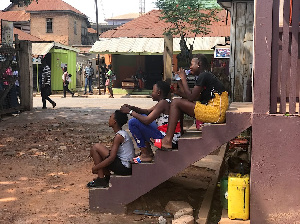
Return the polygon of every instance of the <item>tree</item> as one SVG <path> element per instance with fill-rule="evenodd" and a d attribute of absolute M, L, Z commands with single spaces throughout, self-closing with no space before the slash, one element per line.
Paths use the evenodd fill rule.
<path fill-rule="evenodd" d="M 183 67 L 188 66 L 192 56 L 193 44 L 188 49 L 186 42 L 185 37 L 188 33 L 201 34 L 208 34 L 209 30 L 208 26 L 214 21 L 219 21 L 217 14 L 220 8 L 216 2 L 216 0 L 157 0 L 156 5 L 162 11 L 162 15 L 160 19 L 172 24 L 165 32 L 166 35 L 180 35 L 180 47 L 181 53 L 177 55 L 178 65 Z"/>
<path fill-rule="evenodd" d="M 28 5 L 33 1 L 39 2 L 37 1 L 39 0 L 10 0 L 11 3 L 12 1 L 12 3 L 17 5 L 20 6 L 24 4 L 24 5 Z"/>
<path fill-rule="evenodd" d="M 208 26 L 211 25 L 212 21 L 218 21 L 217 15 L 219 8 L 215 0 L 157 0 L 156 5 L 162 12 L 162 16 L 159 18 L 173 24 L 169 28 L 164 34 L 178 35 L 178 34 L 182 37 L 186 36 L 187 33 L 191 32 L 197 34 L 208 34 L 209 32 Z"/>

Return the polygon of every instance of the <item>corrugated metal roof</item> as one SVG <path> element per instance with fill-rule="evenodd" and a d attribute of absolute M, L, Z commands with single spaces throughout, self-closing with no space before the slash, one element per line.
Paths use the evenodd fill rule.
<path fill-rule="evenodd" d="M 54 42 L 50 43 L 32 43 L 32 53 L 34 56 L 41 55 L 46 55 L 52 48 L 54 46 Z"/>
<path fill-rule="evenodd" d="M 164 38 L 102 38 L 95 43 L 92 47 L 90 51 L 92 53 L 107 54 L 142 54 L 148 55 L 146 54 L 163 54 L 164 50 Z M 187 47 L 189 44 L 193 44 L 193 53 L 198 53 L 206 51 L 212 51 L 212 47 L 213 47 L 219 44 L 225 44 L 225 37 L 198 37 L 194 38 L 187 38 Z M 180 51 L 180 47 L 179 43 L 181 38 L 173 38 L 173 53 L 177 55 Z"/>
<path fill-rule="evenodd" d="M 77 48 L 72 47 L 65 45 L 61 44 L 57 42 L 54 42 L 54 46 L 58 48 L 60 48 L 72 51 L 79 53 L 81 51 Z"/>
<path fill-rule="evenodd" d="M 153 10 L 131 21 L 124 24 L 124 25 L 120 26 L 113 30 L 106 31 L 99 36 L 102 38 L 118 38 L 122 37 L 135 38 L 161 38 L 164 36 L 164 32 L 169 28 L 172 27 L 172 24 L 160 19 L 162 15 L 160 10 Z M 206 27 L 209 29 L 209 33 L 205 35 L 203 34 L 196 35 L 198 37 L 223 37 L 230 36 L 230 25 L 231 23 L 230 16 L 227 17 L 227 10 L 219 10 L 218 15 L 219 21 L 212 21 L 212 24 Z M 195 33 L 187 32 L 186 37 L 194 37 Z"/>
<path fill-rule="evenodd" d="M 53 47 L 57 47 L 60 48 L 77 52 L 81 52 L 79 51 L 81 50 L 74 48 L 54 42 L 50 42 L 52 43 L 32 43 L 32 55 L 36 56 L 41 55 L 46 55 Z"/>

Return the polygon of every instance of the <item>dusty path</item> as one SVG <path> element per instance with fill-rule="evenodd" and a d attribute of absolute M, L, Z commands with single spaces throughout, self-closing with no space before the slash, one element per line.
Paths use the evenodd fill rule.
<path fill-rule="evenodd" d="M 108 223 L 157 223 L 157 218 L 130 214 L 124 215 L 100 214 L 90 212 L 88 205 L 88 191 L 85 184 L 94 177 L 91 173 L 92 161 L 88 156 L 90 147 L 97 142 L 101 142 L 109 146 L 114 133 L 107 127 L 107 121 L 111 113 L 125 103 L 148 108 L 154 104 L 151 99 L 143 98 L 122 98 L 108 99 L 104 96 L 96 98 L 67 98 L 53 97 L 57 104 L 55 109 L 42 110 L 41 97 L 34 97 L 34 110 L 20 114 L 19 116 L 6 118 L 0 122 L 0 162 L 1 166 L 0 183 L 0 223 Z M 149 209 L 161 211 L 168 200 L 181 200 L 185 198 L 196 205 L 201 199 L 200 191 L 185 190 L 180 185 L 166 182 L 156 190 L 138 200 L 131 205 L 131 209 Z M 184 177 L 190 174 L 192 178 L 209 178 L 210 171 L 204 169 L 200 172 L 183 173 Z M 171 193 L 167 198 L 165 189 L 172 189 Z M 196 192 L 199 196 L 195 199 Z"/>

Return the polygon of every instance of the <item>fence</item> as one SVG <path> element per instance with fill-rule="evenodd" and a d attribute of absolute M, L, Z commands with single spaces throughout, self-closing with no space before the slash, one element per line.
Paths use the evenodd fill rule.
<path fill-rule="evenodd" d="M 15 113 L 19 112 L 21 109 L 20 102 L 21 98 L 20 89 L 19 73 L 18 54 L 16 49 L 11 47 L 2 47 L 0 50 L 0 114 Z"/>
<path fill-rule="evenodd" d="M 32 51 L 31 42 L 27 41 L 19 41 L 18 41 L 17 37 L 14 44 L 15 48 L 11 47 L 1 47 L 0 50 L 0 116 L 4 114 L 13 113 L 17 113 L 24 110 L 31 110 L 33 107 L 32 82 L 33 84 L 32 75 L 32 58 L 31 53 Z"/>
<path fill-rule="evenodd" d="M 300 92 L 299 87 L 300 78 L 299 59 L 299 37 L 300 31 L 299 27 L 300 19 L 300 0 L 273 0 L 272 17 L 272 33 L 271 56 L 271 78 L 270 89 L 271 87 L 270 95 L 270 113 L 277 113 L 284 114 L 288 112 L 290 114 L 296 114 L 299 109 L 295 107 L 299 101 L 299 96 Z"/>

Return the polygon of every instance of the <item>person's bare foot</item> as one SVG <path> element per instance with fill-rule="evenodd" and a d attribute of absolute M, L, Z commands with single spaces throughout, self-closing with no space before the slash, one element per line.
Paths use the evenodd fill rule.
<path fill-rule="evenodd" d="M 145 142 L 146 148 L 145 146 L 146 150 L 143 152 L 147 154 L 145 155 L 150 155 L 148 156 L 153 157 L 154 155 L 154 154 L 151 147 L 150 142 Z"/>
<path fill-rule="evenodd" d="M 155 147 L 156 147 L 163 150 L 166 149 L 171 149 L 172 151 L 172 141 L 173 140 L 169 141 L 168 140 L 164 138 L 162 139 L 151 139 L 151 140 Z"/>
<path fill-rule="evenodd" d="M 147 147 L 144 147 L 140 148 L 140 152 L 141 150 L 139 157 L 140 157 L 142 161 L 151 161 L 154 155 L 152 151 L 151 147 L 148 147 L 147 143 L 146 146 Z M 148 145 L 150 146 L 150 144 Z"/>
<path fill-rule="evenodd" d="M 151 162 L 153 159 L 154 158 L 150 155 L 146 155 L 142 154 L 139 156 L 142 161 L 145 162 Z"/>
<path fill-rule="evenodd" d="M 172 141 L 169 141 L 165 138 L 164 137 L 161 141 L 161 148 L 163 149 L 164 148 L 168 149 L 172 149 Z"/>
<path fill-rule="evenodd" d="M 133 162 L 136 163 L 151 163 L 153 159 L 153 157 L 144 156 L 140 155 L 141 156 L 138 156 L 134 158 L 133 157 Z"/>

